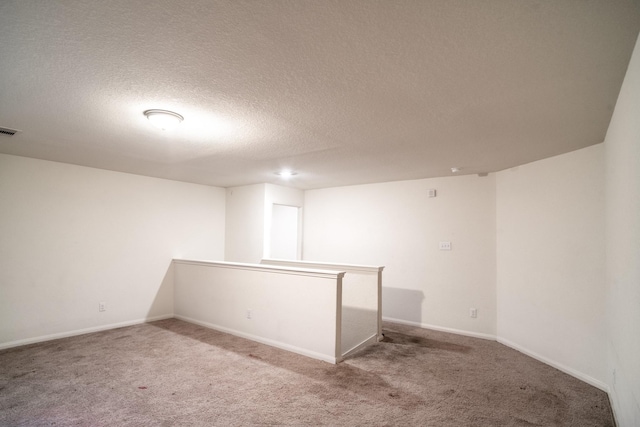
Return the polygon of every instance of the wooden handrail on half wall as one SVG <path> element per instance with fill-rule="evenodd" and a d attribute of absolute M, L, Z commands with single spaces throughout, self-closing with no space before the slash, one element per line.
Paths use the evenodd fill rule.
<path fill-rule="evenodd" d="M 346 271 L 336 270 L 199 260 L 174 259 L 174 314 L 176 318 L 332 363 L 338 363 L 342 358 L 342 281 Z"/>
<path fill-rule="evenodd" d="M 382 340 L 382 272 L 385 266 L 374 266 L 297 260 L 263 259 L 260 264 L 293 268 L 318 269 L 329 271 L 342 271 L 347 272 L 343 278 L 342 295 L 342 316 L 341 337 L 342 357 L 345 357 L 373 342 Z"/>

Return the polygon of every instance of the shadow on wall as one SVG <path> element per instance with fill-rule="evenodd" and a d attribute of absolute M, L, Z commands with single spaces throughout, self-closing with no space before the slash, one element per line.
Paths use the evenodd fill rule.
<path fill-rule="evenodd" d="M 174 313 L 174 301 L 173 303 L 174 295 L 174 264 L 170 261 L 168 267 L 153 301 L 148 311 L 146 318 L 148 320 L 153 320 L 160 317 L 171 317 Z"/>
<path fill-rule="evenodd" d="M 422 323 L 422 303 L 425 297 L 423 291 L 408 289 L 386 287 L 382 287 L 383 317 L 419 323 Z"/>
<path fill-rule="evenodd" d="M 343 355 L 357 346 L 371 338 L 377 336 L 378 332 L 378 315 L 377 310 L 372 310 L 355 307 L 343 306 L 342 311 L 341 349 Z"/>

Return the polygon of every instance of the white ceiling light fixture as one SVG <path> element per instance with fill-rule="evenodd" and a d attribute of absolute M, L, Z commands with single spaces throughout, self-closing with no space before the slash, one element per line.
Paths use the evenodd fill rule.
<path fill-rule="evenodd" d="M 274 173 L 279 176 L 283 179 L 289 179 L 294 176 L 298 173 L 290 170 L 281 170 L 281 171 Z"/>
<path fill-rule="evenodd" d="M 452 167 L 451 170 L 452 173 L 456 173 L 460 172 L 461 168 L 457 167 Z"/>
<path fill-rule="evenodd" d="M 162 130 L 170 130 L 174 128 L 181 123 L 184 119 L 184 117 L 177 113 L 166 110 L 154 109 L 144 111 L 144 115 L 148 118 L 152 125 Z"/>

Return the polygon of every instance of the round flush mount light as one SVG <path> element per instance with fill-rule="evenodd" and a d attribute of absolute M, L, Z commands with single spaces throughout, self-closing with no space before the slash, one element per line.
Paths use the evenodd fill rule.
<path fill-rule="evenodd" d="M 292 177 L 293 176 L 297 175 L 297 172 L 296 172 L 289 170 L 282 170 L 275 173 L 277 175 L 284 179 L 288 179 Z"/>
<path fill-rule="evenodd" d="M 144 111 L 144 115 L 148 118 L 152 125 L 162 130 L 169 130 L 174 128 L 184 120 L 184 117 L 177 113 L 166 110 L 154 109 Z"/>

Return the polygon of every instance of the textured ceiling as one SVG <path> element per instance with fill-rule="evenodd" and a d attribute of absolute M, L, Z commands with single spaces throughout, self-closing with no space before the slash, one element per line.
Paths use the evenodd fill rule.
<path fill-rule="evenodd" d="M 635 0 L 553 0 L 329 1 L 79 0 L 1 0 L 0 5 L 0 126 L 21 129 L 15 137 L 0 136 L 0 152 L 132 173 L 225 187 L 265 182 L 284 183 L 273 173 L 284 166 L 299 172 L 287 185 L 304 189 L 451 175 L 451 167 L 461 167 L 461 174 L 492 172 L 603 142 L 640 25 L 640 5 Z M 186 118 L 177 130 L 163 132 L 151 127 L 142 111 L 154 108 L 174 110 Z"/>

